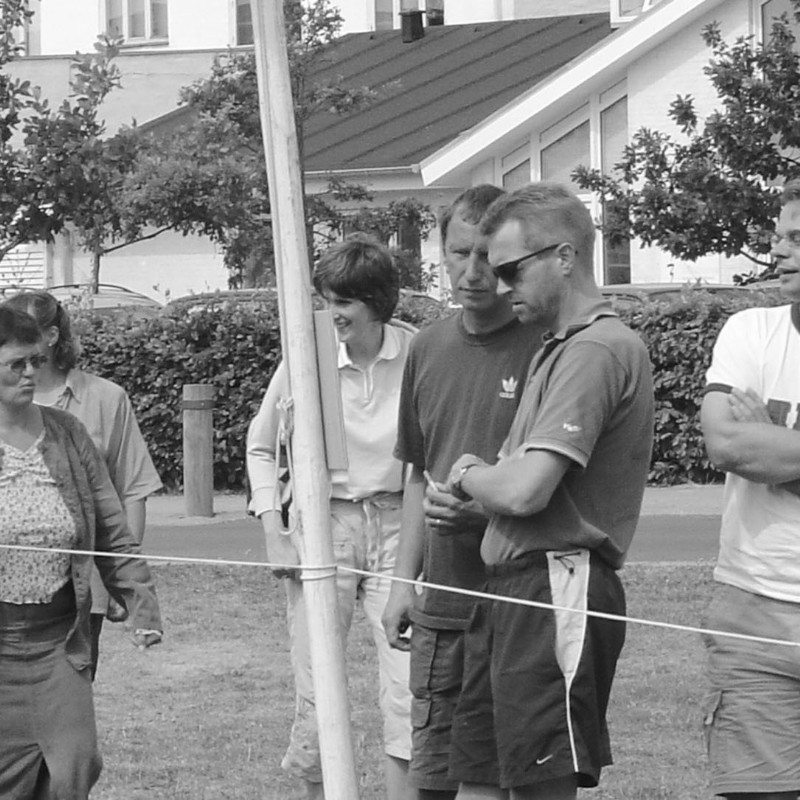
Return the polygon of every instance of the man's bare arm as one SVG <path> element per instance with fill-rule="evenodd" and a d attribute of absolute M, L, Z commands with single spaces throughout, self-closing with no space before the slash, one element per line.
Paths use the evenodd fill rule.
<path fill-rule="evenodd" d="M 764 421 L 765 410 L 753 402 L 754 395 L 735 390 L 729 395 L 723 392 L 710 392 L 704 396 L 701 408 L 701 425 L 709 458 L 719 469 L 730 472 L 757 483 L 778 484 L 790 490 L 789 482 L 800 480 L 800 432 Z"/>
<path fill-rule="evenodd" d="M 425 487 L 425 477 L 422 469 L 412 466 L 404 489 L 401 525 L 396 563 L 394 572 L 395 576 L 411 580 L 416 579 L 422 570 L 424 549 L 425 521 L 423 502 Z M 408 640 L 402 635 L 408 627 L 416 593 L 414 585 L 393 581 L 382 619 L 383 624 L 390 646 L 403 650 L 409 650 Z"/>
<path fill-rule="evenodd" d="M 478 501 L 487 511 L 514 516 L 526 516 L 537 513 L 547 507 L 551 497 L 572 462 L 566 456 L 547 450 L 533 449 L 505 459 L 492 466 L 482 465 L 470 466 L 460 479 L 461 489 L 468 495 Z M 475 456 L 464 455 L 452 466 L 448 485 L 449 490 L 458 477 L 462 467 L 474 463 Z"/>

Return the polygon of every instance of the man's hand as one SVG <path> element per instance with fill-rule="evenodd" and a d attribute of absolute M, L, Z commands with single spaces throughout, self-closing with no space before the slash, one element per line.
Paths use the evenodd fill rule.
<path fill-rule="evenodd" d="M 288 578 L 294 580 L 299 580 L 300 573 L 299 566 L 301 562 L 299 555 L 290 535 L 284 532 L 279 511 L 266 511 L 260 517 L 265 534 L 267 557 L 268 562 L 280 565 L 271 568 L 273 575 L 278 578 Z"/>
<path fill-rule="evenodd" d="M 448 491 L 442 486 L 430 482 L 426 488 L 423 507 L 427 524 L 435 531 L 439 533 L 459 533 L 477 530 L 481 530 L 485 527 L 488 517 L 482 505 L 473 499 L 465 500 L 460 499 Z"/>
<path fill-rule="evenodd" d="M 410 613 L 413 608 L 416 595 L 414 585 L 397 582 L 393 582 L 382 617 L 382 622 L 390 647 L 407 652 L 410 648 L 410 640 L 403 635 L 407 630 L 410 624 Z"/>
<path fill-rule="evenodd" d="M 734 387 L 728 396 L 729 405 L 733 418 L 738 422 L 760 423 L 772 424 L 767 407 L 760 398 L 752 389 L 741 390 Z"/>

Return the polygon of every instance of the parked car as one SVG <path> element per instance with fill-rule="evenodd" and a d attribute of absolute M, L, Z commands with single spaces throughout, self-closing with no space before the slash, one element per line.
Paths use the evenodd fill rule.
<path fill-rule="evenodd" d="M 131 315 L 137 318 L 151 318 L 157 316 L 163 306 L 156 300 L 147 296 L 124 287 L 110 284 L 99 284 L 97 293 L 92 294 L 89 285 L 76 283 L 50 287 L 45 289 L 61 301 L 84 304 L 94 313 L 105 316 L 118 316 Z"/>
<path fill-rule="evenodd" d="M 163 312 L 167 314 L 180 313 L 192 313 L 207 309 L 215 309 L 224 308 L 235 305 L 255 303 L 271 304 L 277 302 L 277 290 L 273 287 L 221 290 L 210 292 L 195 293 L 172 299 L 163 307 Z"/>
<path fill-rule="evenodd" d="M 713 295 L 727 297 L 745 296 L 754 292 L 761 291 L 772 294 L 777 292 L 777 283 L 772 281 L 745 285 L 712 284 L 696 282 L 682 283 L 662 283 L 620 284 L 600 286 L 600 290 L 604 297 L 610 298 L 616 307 L 623 308 L 631 308 L 649 301 L 668 302 L 675 300 L 687 292 L 706 292 Z"/>

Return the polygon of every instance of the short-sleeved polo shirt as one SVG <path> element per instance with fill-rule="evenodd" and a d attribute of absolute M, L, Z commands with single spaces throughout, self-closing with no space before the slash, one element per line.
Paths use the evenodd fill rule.
<path fill-rule="evenodd" d="M 637 523 L 651 455 L 653 427 L 653 392 L 651 368 L 646 348 L 640 338 L 620 321 L 604 301 L 589 309 L 585 317 L 547 339 L 532 367 L 530 377 L 511 428 L 499 455 L 502 460 L 519 459 L 530 450 L 548 450 L 565 456 L 572 462 L 544 511 L 528 516 L 493 515 L 486 532 L 480 553 L 487 565 L 505 561 L 535 550 L 562 550 L 574 547 L 594 549 L 615 569 L 622 565 Z"/>

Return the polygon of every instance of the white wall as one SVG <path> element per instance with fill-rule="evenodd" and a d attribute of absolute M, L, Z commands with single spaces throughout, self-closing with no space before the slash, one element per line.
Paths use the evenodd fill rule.
<path fill-rule="evenodd" d="M 71 54 L 77 51 L 84 52 L 89 51 L 101 30 L 100 13 L 100 0 L 41 0 L 41 54 Z"/>
<path fill-rule="evenodd" d="M 339 9 L 344 21 L 341 33 L 344 34 L 363 31 L 374 30 L 374 24 L 375 16 L 374 12 L 375 4 L 375 0 L 338 0 L 333 4 Z M 396 4 L 398 0 L 394 0 Z"/>
<path fill-rule="evenodd" d="M 749 0 L 728 0 L 715 8 L 712 13 L 641 58 L 628 70 L 628 118 L 631 135 L 642 126 L 680 137 L 680 133 L 667 115 L 669 105 L 677 95 L 692 94 L 701 119 L 720 104 L 709 79 L 702 72 L 712 54 L 701 39 L 702 27 L 715 20 L 720 23 L 723 38 L 728 41 L 750 33 Z M 685 262 L 655 248 L 642 248 L 634 243 L 632 247 L 632 274 L 636 282 L 681 282 L 698 279 L 714 283 L 731 283 L 733 275 L 753 269 L 746 258 L 730 259 L 717 255 L 703 257 L 694 262 Z"/>
<path fill-rule="evenodd" d="M 234 0 L 168 0 L 169 49 L 191 49 L 224 47 L 234 44 L 235 34 Z M 41 0 L 41 55 L 67 54 L 90 51 L 97 36 L 104 29 L 104 0 Z M 523 17 L 604 12 L 608 10 L 608 0 L 445 0 L 445 21 L 447 25 L 506 20 Z M 334 0 L 344 19 L 342 34 L 374 29 L 374 0 Z M 394 0 L 395 23 L 398 28 L 400 6 L 425 8 L 425 0 Z M 163 50 L 166 46 L 159 44 L 153 48 Z"/>
<path fill-rule="evenodd" d="M 41 55 L 72 54 L 76 51 L 90 51 L 97 36 L 104 29 L 104 0 L 41 0 Z M 233 43 L 232 7 L 229 0 L 169 0 L 168 11 L 169 49 L 187 49 L 217 47 L 225 47 Z M 165 45 L 158 45 L 158 50 L 163 50 Z"/>
<path fill-rule="evenodd" d="M 228 287 L 228 272 L 224 269 L 222 255 L 208 238 L 165 233 L 152 240 L 131 245 L 104 257 L 101 263 L 100 274 L 100 283 L 117 284 L 157 299 L 161 302 L 195 292 L 211 291 Z M 87 282 L 91 274 L 91 263 L 88 255 L 79 251 L 73 257 L 73 283 Z M 54 275 L 54 283 L 62 283 L 58 276 Z"/>
<path fill-rule="evenodd" d="M 227 0 L 169 0 L 169 49 L 189 49 L 223 47 L 235 44 L 235 18 L 232 6 Z"/>

